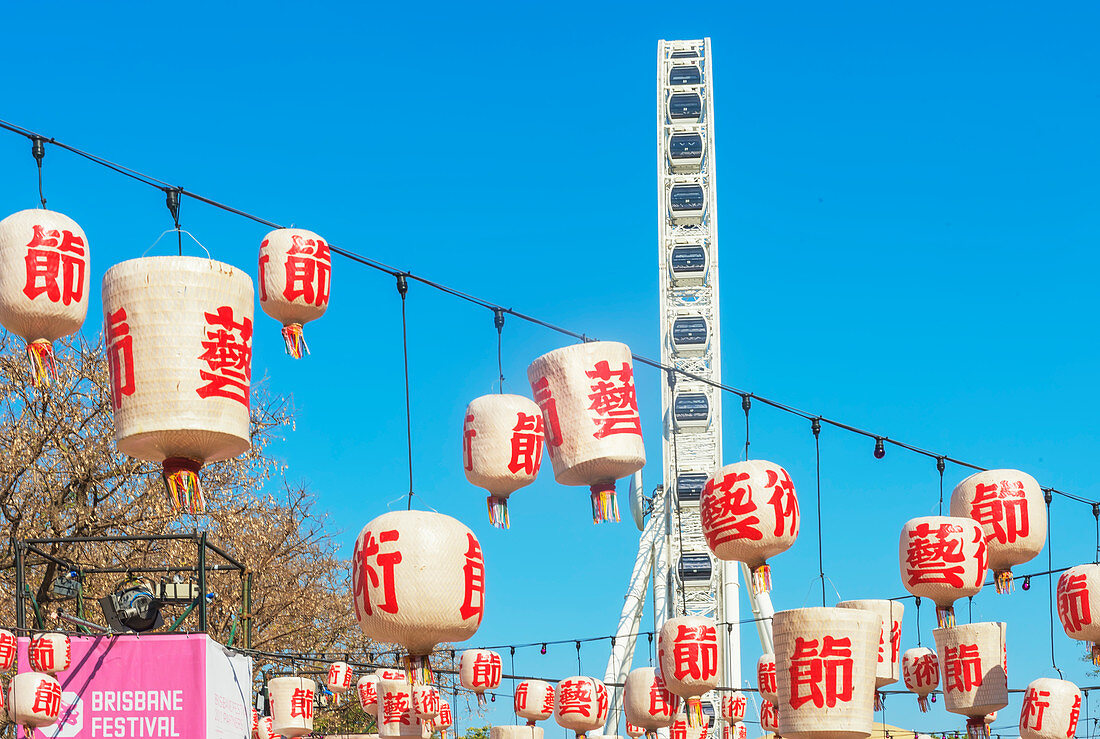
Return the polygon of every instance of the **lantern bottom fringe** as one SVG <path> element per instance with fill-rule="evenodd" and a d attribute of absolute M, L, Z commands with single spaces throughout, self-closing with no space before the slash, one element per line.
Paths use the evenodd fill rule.
<path fill-rule="evenodd" d="M 770 568 L 767 563 L 751 569 L 751 583 L 754 595 L 758 595 L 770 591 L 772 587 Z"/>
<path fill-rule="evenodd" d="M 488 701 L 484 693 L 476 693 L 476 699 L 479 709 L 484 709 Z"/>
<path fill-rule="evenodd" d="M 37 340 L 27 344 L 27 352 L 31 369 L 33 387 L 37 389 L 45 388 L 57 382 L 58 377 L 54 352 L 51 342 L 44 340 Z"/>
<path fill-rule="evenodd" d="M 486 498 L 490 525 L 499 529 L 510 529 L 510 524 L 507 498 L 499 498 L 491 495 Z"/>
<path fill-rule="evenodd" d="M 292 323 L 286 325 L 281 329 L 285 344 L 286 353 L 296 359 L 300 359 L 305 355 L 310 353 L 306 342 L 304 338 L 302 323 Z"/>
<path fill-rule="evenodd" d="M 885 697 L 882 693 L 876 690 L 874 696 L 874 710 L 879 711 L 884 710 Z"/>
<path fill-rule="evenodd" d="M 611 521 L 616 522 L 621 521 L 618 508 L 614 481 L 607 483 L 603 483 L 590 486 L 593 520 L 595 524 Z"/>
<path fill-rule="evenodd" d="M 434 675 L 431 668 L 428 656 L 404 655 L 402 660 L 408 682 L 412 684 L 432 684 L 434 681 Z"/>
<path fill-rule="evenodd" d="M 171 457 L 164 460 L 162 464 L 162 474 L 169 501 L 175 511 L 193 514 L 203 514 L 205 510 L 205 501 L 198 476 L 198 472 L 202 465 L 199 461 L 178 457 Z"/>
<path fill-rule="evenodd" d="M 929 704 L 927 696 L 918 696 L 917 698 L 919 710 L 923 713 L 929 712 Z"/>
<path fill-rule="evenodd" d="M 699 697 L 686 698 L 686 705 L 685 710 L 688 726 L 693 727 L 702 726 L 704 721 L 701 700 Z"/>
<path fill-rule="evenodd" d="M 988 739 L 990 733 L 989 726 L 985 721 L 985 716 L 980 717 L 972 717 L 967 719 L 966 728 L 968 739 Z"/>
<path fill-rule="evenodd" d="M 1013 591 L 1013 575 L 1011 570 L 1004 570 L 995 573 L 995 589 L 998 594 L 1006 594 Z"/>
<path fill-rule="evenodd" d="M 1091 659 L 1093 664 L 1100 667 L 1100 643 L 1092 644 L 1091 651 Z"/>
<path fill-rule="evenodd" d="M 940 628 L 953 627 L 956 625 L 955 616 L 953 605 L 943 606 L 937 606 L 936 609 L 937 623 Z"/>

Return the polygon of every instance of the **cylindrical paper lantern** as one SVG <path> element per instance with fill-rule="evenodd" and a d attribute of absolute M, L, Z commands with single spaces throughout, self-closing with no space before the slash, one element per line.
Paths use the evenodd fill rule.
<path fill-rule="evenodd" d="M 1046 539 L 1046 510 L 1043 492 L 1035 479 L 1026 473 L 1011 468 L 977 472 L 956 485 L 951 497 L 950 510 L 952 516 L 972 518 L 982 527 L 987 545 L 988 567 L 994 572 L 996 589 L 999 594 L 1012 590 L 1012 567 L 1030 561 L 1043 549 Z"/>
<path fill-rule="evenodd" d="M 1049 678 L 1040 678 L 1031 682 L 1026 690 L 1022 706 L 1019 725 L 1021 739 L 1073 739 L 1076 730 L 1081 708 L 1081 692 L 1073 682 Z"/>
<path fill-rule="evenodd" d="M 479 707 L 485 705 L 486 701 L 484 695 L 485 691 L 496 689 L 500 685 L 502 674 L 502 661 L 499 654 L 490 650 L 478 649 L 471 649 L 462 651 L 460 657 L 459 676 L 461 685 L 476 694 Z"/>
<path fill-rule="evenodd" d="M 693 723 L 689 714 L 679 713 L 674 716 L 674 719 L 669 729 L 669 739 L 707 739 L 708 731 L 708 726 L 707 722 Z"/>
<path fill-rule="evenodd" d="M 721 560 L 743 562 L 751 569 L 754 594 L 771 590 L 770 568 L 766 560 L 788 550 L 798 536 L 800 524 L 799 507 L 793 483 L 786 470 L 772 461 L 750 460 L 724 466 L 707 480 L 700 501 L 700 521 L 709 549 Z"/>
<path fill-rule="evenodd" d="M 757 668 L 757 685 L 759 693 L 763 698 L 770 701 L 778 706 L 778 688 L 775 655 L 771 653 L 765 653 L 758 659 Z"/>
<path fill-rule="evenodd" d="M 721 713 L 722 719 L 729 723 L 742 722 L 745 718 L 747 707 L 747 698 L 744 693 L 737 691 L 730 693 L 723 693 L 721 697 Z"/>
<path fill-rule="evenodd" d="M 26 341 L 34 388 L 46 387 L 57 377 L 52 342 L 76 332 L 81 328 L 87 313 L 90 275 L 90 262 L 87 238 L 80 226 L 63 214 L 43 209 L 31 209 L 15 213 L 0 221 L 0 325 Z"/>
<path fill-rule="evenodd" d="M 519 725 L 517 726 L 492 726 L 490 729 L 490 739 L 543 739 L 544 735 L 544 730 L 540 727 L 532 725 Z"/>
<path fill-rule="evenodd" d="M 555 350 L 536 359 L 527 369 L 535 400 L 543 411 L 546 444 L 558 484 L 590 487 L 594 522 L 619 521 L 615 490 L 615 480 L 631 475 L 645 465 L 645 454 L 635 392 L 631 354 L 628 346 L 615 342 L 589 342 Z"/>
<path fill-rule="evenodd" d="M 57 720 L 60 711 L 61 687 L 57 680 L 51 675 L 39 672 L 25 672 L 14 675 L 9 686 L 7 710 L 9 719 L 16 726 L 41 727 L 53 725 Z"/>
<path fill-rule="evenodd" d="M 575 732 L 578 739 L 585 737 L 588 732 L 596 732 L 602 727 L 607 714 L 608 706 L 606 689 L 601 682 L 593 678 L 584 676 L 571 676 L 560 681 L 556 688 L 554 714 L 556 722 L 565 729 Z"/>
<path fill-rule="evenodd" d="M 353 675 L 350 666 L 344 662 L 337 661 L 331 664 L 328 672 L 327 685 L 328 689 L 335 693 L 343 693 L 351 689 Z"/>
<path fill-rule="evenodd" d="M 900 644 L 902 620 L 904 606 L 898 601 L 882 599 L 870 599 L 839 602 L 836 607 L 865 610 L 876 614 L 882 619 L 882 627 L 878 650 L 875 684 L 876 688 L 875 701 L 875 710 L 881 710 L 882 698 L 878 690 L 898 681 L 900 673 Z"/>
<path fill-rule="evenodd" d="M 303 323 L 322 317 L 329 302 L 331 279 L 331 257 L 329 245 L 317 234 L 303 229 L 277 229 L 267 234 L 260 246 L 259 265 L 260 304 L 265 313 L 283 324 L 282 332 L 287 353 L 297 359 L 309 353 L 303 334 Z"/>
<path fill-rule="evenodd" d="M 302 677 L 279 677 L 268 680 L 268 690 L 273 730 L 278 734 L 288 737 L 304 736 L 313 730 L 314 719 L 313 715 L 314 701 L 317 690 L 316 684 L 313 680 Z"/>
<path fill-rule="evenodd" d="M 716 627 L 713 619 L 700 616 L 681 616 L 666 620 L 661 629 L 658 641 L 658 656 L 662 677 L 668 690 L 686 700 L 685 712 L 692 727 L 699 726 L 703 721 L 700 696 L 718 685 L 718 648 Z"/>
<path fill-rule="evenodd" d="M 53 675 L 69 668 L 71 661 L 71 644 L 68 635 L 60 633 L 40 633 L 31 637 L 28 653 L 31 669 L 36 671 Z"/>
<path fill-rule="evenodd" d="M 1058 582 L 1056 601 L 1059 618 L 1067 635 L 1073 639 L 1092 642 L 1091 655 L 1094 665 L 1100 665 L 1100 621 L 1092 618 L 1093 613 L 1100 615 L 1100 564 L 1084 564 L 1073 567 L 1061 574 Z"/>
<path fill-rule="evenodd" d="M 759 717 L 761 729 L 765 731 L 778 732 L 779 728 L 779 712 L 777 707 L 771 702 L 767 700 L 762 700 L 759 711 Z"/>
<path fill-rule="evenodd" d="M 917 647 L 907 650 L 904 654 L 902 660 L 902 671 L 906 687 L 918 696 L 918 704 L 921 712 L 928 712 L 928 695 L 934 691 L 939 685 L 939 663 L 935 652 L 925 647 Z"/>
<path fill-rule="evenodd" d="M 967 716 L 967 731 L 971 739 L 982 739 L 986 732 L 984 720 L 986 715 L 1006 706 L 1008 699 L 1005 663 L 1006 657 L 1005 624 L 1001 622 L 984 622 L 937 629 L 933 631 L 943 678 L 943 692 L 946 711 Z"/>
<path fill-rule="evenodd" d="M 900 574 L 903 584 L 911 594 L 934 601 L 937 606 L 937 620 L 940 628 L 955 624 L 953 604 L 956 599 L 976 595 L 983 586 L 987 565 L 987 547 L 981 526 L 972 519 L 963 517 L 925 516 L 909 520 L 902 529 L 899 545 Z"/>
<path fill-rule="evenodd" d="M 538 721 L 547 719 L 553 715 L 554 705 L 554 691 L 553 686 L 546 682 L 532 679 L 519 682 L 516 687 L 514 697 L 514 709 L 518 717 L 524 719 L 530 725 L 534 725 Z"/>
<path fill-rule="evenodd" d="M 401 644 L 407 651 L 406 665 L 414 682 L 431 682 L 430 667 L 427 656 L 438 642 L 462 642 L 476 633 L 483 617 L 485 580 L 482 549 L 473 532 L 456 519 L 439 513 L 416 511 L 396 511 L 383 514 L 367 524 L 358 536 L 352 558 L 352 589 L 356 615 L 362 632 L 369 638 L 380 642 Z"/>
<path fill-rule="evenodd" d="M 669 691 L 663 678 L 651 667 L 633 669 L 628 675 L 624 683 L 623 694 L 623 704 L 626 720 L 642 729 L 650 739 L 655 739 L 658 729 L 670 727 L 679 706 L 679 697 Z"/>
<path fill-rule="evenodd" d="M 858 609 L 814 607 L 777 612 L 772 619 L 780 703 L 779 733 L 789 739 L 860 739 L 869 736 L 872 728 L 875 673 L 882 620 L 877 614 Z"/>
<path fill-rule="evenodd" d="M 467 481 L 489 491 L 487 503 L 491 526 L 505 529 L 509 527 L 508 496 L 516 490 L 534 482 L 540 469 L 544 436 L 544 420 L 540 407 L 529 399 L 518 395 L 500 394 L 479 396 L 468 404 L 464 418 L 463 441 L 463 463 Z"/>
<path fill-rule="evenodd" d="M 205 462 L 229 459 L 247 452 L 251 444 L 249 430 L 254 291 L 247 273 L 214 260 L 189 257 L 150 257 L 126 261 L 112 266 L 104 276 L 102 294 L 105 322 L 105 347 L 110 375 L 117 445 L 120 452 L 144 460 L 161 462 L 168 495 L 175 509 L 197 514 L 206 510 L 197 472 Z"/>
<path fill-rule="evenodd" d="M 377 689 L 379 679 L 377 675 L 372 674 L 361 677 L 357 682 L 356 688 L 361 707 L 365 712 L 372 716 L 377 715 L 378 701 L 378 694 Z"/>
<path fill-rule="evenodd" d="M 434 723 L 440 732 L 441 739 L 447 739 L 447 731 L 453 724 L 453 713 L 452 708 L 449 702 L 445 700 L 440 700 L 439 714 Z"/>
<path fill-rule="evenodd" d="M 413 698 L 413 686 L 405 680 L 393 680 L 381 679 L 378 684 L 379 706 L 377 721 L 378 732 L 381 737 L 410 736 L 420 731 L 420 722 L 416 714 Z"/>
<path fill-rule="evenodd" d="M 15 662 L 17 651 L 17 643 L 15 635 L 11 632 L 6 630 L 0 629 L 0 672 L 6 671 L 11 668 Z"/>
<path fill-rule="evenodd" d="M 413 686 L 413 703 L 415 712 L 423 723 L 430 723 L 438 716 L 441 699 L 438 689 L 434 686 L 417 684 Z"/>

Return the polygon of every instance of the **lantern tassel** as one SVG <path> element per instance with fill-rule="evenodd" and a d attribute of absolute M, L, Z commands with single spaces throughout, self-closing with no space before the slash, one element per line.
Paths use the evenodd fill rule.
<path fill-rule="evenodd" d="M 703 716 L 701 700 L 699 697 L 691 697 L 686 700 L 686 712 L 687 722 L 689 726 L 694 727 L 702 726 L 704 721 Z"/>
<path fill-rule="evenodd" d="M 769 592 L 772 588 L 770 567 L 767 563 L 751 569 L 751 581 L 753 592 L 756 596 L 762 593 Z"/>
<path fill-rule="evenodd" d="M 884 710 L 884 697 L 882 693 L 876 690 L 874 696 L 874 710 L 879 711 Z"/>
<path fill-rule="evenodd" d="M 292 323 L 284 326 L 282 330 L 282 334 L 285 342 L 286 353 L 296 359 L 300 359 L 305 355 L 310 354 L 308 346 L 304 338 L 302 323 Z"/>
<path fill-rule="evenodd" d="M 1013 575 L 1011 570 L 1004 570 L 995 573 L 995 589 L 998 594 L 1006 594 L 1013 591 Z"/>
<path fill-rule="evenodd" d="M 938 626 L 941 628 L 952 627 L 956 626 L 955 615 L 953 605 L 943 606 L 937 605 L 936 612 Z"/>
<path fill-rule="evenodd" d="M 408 682 L 412 684 L 432 684 L 434 681 L 434 675 L 427 655 L 404 655 L 402 659 Z"/>
<path fill-rule="evenodd" d="M 172 457 L 164 460 L 162 464 L 163 470 L 162 474 L 169 501 L 176 512 L 195 514 L 203 514 L 205 510 L 205 502 L 198 475 L 198 470 L 202 467 L 202 462 L 180 457 Z"/>
<path fill-rule="evenodd" d="M 1092 644 L 1091 651 L 1091 655 L 1092 663 L 1097 666 L 1100 666 L 1100 643 Z"/>
<path fill-rule="evenodd" d="M 476 698 L 479 709 L 483 709 L 487 704 L 487 699 L 484 693 L 477 693 Z"/>
<path fill-rule="evenodd" d="M 929 711 L 929 704 L 927 696 L 917 696 L 918 706 L 921 712 L 925 713 Z"/>
<path fill-rule="evenodd" d="M 985 722 L 985 716 L 980 717 L 971 717 L 967 719 L 967 733 L 968 739 L 988 739 L 989 735 L 989 726 Z"/>
<path fill-rule="evenodd" d="M 611 521 L 616 522 L 620 521 L 614 481 L 607 483 L 601 483 L 590 486 L 593 520 L 595 524 Z"/>
<path fill-rule="evenodd" d="M 56 383 L 58 378 L 54 351 L 51 342 L 44 340 L 37 340 L 27 344 L 27 352 L 30 363 L 32 376 L 32 384 L 34 388 L 39 389 L 49 387 L 52 383 Z"/>
<path fill-rule="evenodd" d="M 510 529 L 510 524 L 507 498 L 499 498 L 491 495 L 487 497 L 487 503 L 490 525 L 499 529 Z"/>

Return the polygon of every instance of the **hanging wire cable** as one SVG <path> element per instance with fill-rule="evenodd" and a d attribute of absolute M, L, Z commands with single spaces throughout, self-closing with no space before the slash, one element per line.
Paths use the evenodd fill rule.
<path fill-rule="evenodd" d="M 169 210 L 174 222 L 174 227 L 178 237 L 178 253 L 182 257 L 182 230 L 180 226 L 179 216 L 180 212 L 180 190 L 175 188 L 165 189 L 166 201 L 166 205 Z"/>
<path fill-rule="evenodd" d="M 44 138 L 36 135 L 31 138 L 32 144 L 32 155 L 36 161 L 37 168 L 38 186 L 39 196 L 42 208 L 45 209 L 47 200 L 44 195 L 43 186 L 43 176 L 42 167 L 45 154 Z"/>
<path fill-rule="evenodd" d="M 1062 672 L 1057 666 L 1055 654 L 1054 603 L 1054 588 L 1053 571 L 1048 574 L 1048 599 L 1050 626 L 1050 645 L 1052 664 L 1053 669 L 1058 672 L 1060 678 L 1062 678 Z M 1049 492 L 1045 492 L 1044 497 L 1046 508 L 1046 544 L 1048 555 L 1048 569 L 1053 570 L 1052 561 L 1052 546 L 1050 534 L 1051 505 L 1053 497 Z"/>
<path fill-rule="evenodd" d="M 915 623 L 918 643 L 918 647 L 922 646 L 920 624 L 920 612 L 921 598 L 915 596 Z"/>
<path fill-rule="evenodd" d="M 1100 504 L 1094 503 L 1092 509 L 1095 521 L 1096 539 L 1096 544 L 1094 554 L 1094 563 L 1100 563 Z"/>
<path fill-rule="evenodd" d="M 945 464 L 944 457 L 941 456 L 936 458 L 936 465 L 939 475 L 939 504 L 938 515 L 943 516 L 943 510 L 944 478 Z"/>
<path fill-rule="evenodd" d="M 404 381 L 407 428 L 408 470 L 409 483 L 408 502 L 408 510 L 412 509 L 413 487 L 413 454 L 411 428 L 411 411 L 408 356 L 406 301 L 408 289 L 407 281 L 404 275 L 398 273 L 396 277 L 397 283 L 397 289 L 401 298 L 402 342 L 404 365 Z"/>
<path fill-rule="evenodd" d="M 502 356 L 502 332 L 505 322 L 505 318 L 503 310 L 499 308 L 494 308 L 494 324 L 497 330 L 498 335 L 497 350 L 499 385 L 499 392 L 503 395 L 503 385 L 505 378 L 503 373 Z"/>
<path fill-rule="evenodd" d="M 749 458 L 749 448 L 750 444 L 749 429 L 749 416 L 751 405 L 751 398 L 749 394 L 742 394 L 742 406 L 745 416 L 745 435 L 744 458 L 747 462 Z"/>
<path fill-rule="evenodd" d="M 811 422 L 811 429 L 814 436 L 815 447 L 816 476 L 818 540 L 819 568 L 819 575 L 821 582 L 821 606 L 826 607 L 826 599 L 825 576 L 823 568 L 823 533 L 821 507 L 821 476 L 820 453 L 820 441 L 819 437 L 821 428 L 820 419 L 814 418 Z"/>
<path fill-rule="evenodd" d="M 675 507 L 678 533 L 678 548 L 677 575 L 683 579 L 683 558 L 684 540 L 679 497 L 678 485 L 680 470 L 678 462 L 678 450 L 675 414 L 675 409 L 670 419 L 673 457 L 673 489 L 671 499 Z M 666 375 L 673 406 L 675 406 L 675 395 L 676 375 L 669 371 Z M 681 615 L 686 615 L 686 593 L 684 588 L 680 588 L 681 594 Z"/>

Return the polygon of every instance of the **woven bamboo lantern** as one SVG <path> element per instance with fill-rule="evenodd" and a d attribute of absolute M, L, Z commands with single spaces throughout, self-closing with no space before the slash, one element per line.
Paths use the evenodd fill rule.
<path fill-rule="evenodd" d="M 273 678 L 268 681 L 268 690 L 273 729 L 278 734 L 288 737 L 304 736 L 313 730 L 314 716 L 314 702 L 317 691 L 316 683 L 312 679 L 296 676 Z"/>
<path fill-rule="evenodd" d="M 378 684 L 379 706 L 377 717 L 378 733 L 380 737 L 411 736 L 415 730 L 419 734 L 420 724 L 416 714 L 413 698 L 413 686 L 405 680 L 395 680 L 381 679 Z"/>
<path fill-rule="evenodd" d="M 987 565 L 987 549 L 983 529 L 971 518 L 959 517 L 928 516 L 910 519 L 902 528 L 899 545 L 899 558 L 901 579 L 908 592 L 916 596 L 929 599 L 936 603 L 937 621 L 940 627 L 953 626 L 955 622 L 953 604 L 955 600 L 977 594 L 983 586 Z"/>
<path fill-rule="evenodd" d="M 1070 638 L 1092 643 L 1091 654 L 1093 665 L 1100 665 L 1100 620 L 1092 618 L 1092 614 L 1096 613 L 1100 618 L 1100 564 L 1084 564 L 1073 567 L 1061 574 L 1058 582 L 1056 600 L 1058 615 L 1066 633 Z"/>
<path fill-rule="evenodd" d="M 517 716 L 526 721 L 528 725 L 535 725 L 535 722 L 547 719 L 553 715 L 554 705 L 554 687 L 545 681 L 531 679 L 519 682 L 516 687 L 514 695 L 514 709 Z"/>
<path fill-rule="evenodd" d="M 1037 481 L 1032 476 L 1017 470 L 1000 469 L 978 472 L 968 477 L 956 486 L 951 496 L 950 511 L 952 516 L 973 518 L 982 528 L 987 546 L 988 566 L 994 572 L 996 592 L 1003 593 L 1011 592 L 1013 579 L 1011 568 L 1029 561 L 1039 554 L 1046 542 L 1046 512 L 1044 495 Z"/>
<path fill-rule="evenodd" d="M 921 712 L 928 712 L 928 695 L 934 691 L 939 685 L 939 663 L 935 652 L 925 647 L 918 647 L 907 650 L 904 654 L 902 660 L 902 672 L 907 689 L 916 694 L 918 699 L 918 704 Z"/>
<path fill-rule="evenodd" d="M 500 394 L 479 396 L 468 404 L 464 418 L 463 441 L 463 463 L 467 481 L 488 491 L 487 504 L 491 526 L 504 529 L 509 528 L 508 497 L 518 489 L 534 482 L 540 469 L 544 436 L 544 421 L 540 407 L 529 399 L 518 395 Z"/>
<path fill-rule="evenodd" d="M 360 703 L 362 709 L 368 714 L 373 716 L 377 715 L 378 699 L 378 695 L 377 688 L 379 679 L 377 675 L 372 674 L 363 676 L 357 681 L 356 690 Z"/>
<path fill-rule="evenodd" d="M 449 702 L 441 699 L 440 703 L 439 714 L 435 722 L 435 726 L 440 732 L 441 739 L 447 739 L 447 730 L 453 726 L 453 713 L 452 708 Z"/>
<path fill-rule="evenodd" d="M 337 661 L 330 665 L 326 684 L 329 690 L 337 694 L 346 692 L 351 689 L 353 675 L 350 667 L 346 662 Z"/>
<path fill-rule="evenodd" d="M 319 318 L 325 313 L 329 300 L 331 281 L 331 257 L 329 245 L 317 234 L 303 229 L 277 229 L 267 234 L 261 244 L 259 254 L 259 271 L 260 303 L 265 313 L 283 324 L 282 332 L 287 353 L 297 359 L 309 353 L 303 334 L 303 324 Z"/>
<path fill-rule="evenodd" d="M 881 599 L 843 601 L 837 604 L 838 608 L 860 609 L 874 613 L 879 616 L 882 622 L 878 651 L 875 681 L 875 711 L 880 710 L 882 706 L 882 694 L 878 691 L 882 688 L 898 681 L 900 674 L 900 645 L 902 621 L 904 606 L 898 601 Z"/>
<path fill-rule="evenodd" d="M 646 734 L 645 730 L 640 727 L 636 726 L 628 720 L 625 723 L 625 729 L 627 736 L 633 739 L 637 739 Z"/>
<path fill-rule="evenodd" d="M 438 716 L 440 707 L 441 697 L 437 687 L 419 684 L 413 686 L 413 704 L 415 712 L 422 723 L 429 724 Z"/>
<path fill-rule="evenodd" d="M 762 700 L 759 711 L 759 722 L 763 731 L 778 732 L 779 728 L 779 712 L 777 707 L 771 702 L 767 700 Z"/>
<path fill-rule="evenodd" d="M 718 685 L 718 648 L 716 627 L 713 619 L 700 616 L 682 616 L 666 620 L 661 629 L 658 641 L 658 656 L 662 677 L 669 691 L 685 699 L 685 712 L 691 725 L 695 728 L 704 722 L 700 696 Z"/>
<path fill-rule="evenodd" d="M 250 450 L 250 389 L 254 296 L 251 278 L 240 269 L 208 259 L 188 257 L 150 257 L 126 261 L 112 266 L 104 276 L 102 294 L 105 322 L 105 348 L 110 374 L 118 451 L 135 458 L 162 463 L 168 496 L 176 510 L 202 514 L 206 508 L 197 473 L 204 463 L 236 457 Z"/>
<path fill-rule="evenodd" d="M 0 325 L 26 341 L 34 388 L 48 387 L 57 378 L 52 342 L 77 332 L 85 321 L 88 305 L 90 270 L 88 242 L 83 230 L 70 217 L 43 208 L 17 212 L 0 221 Z"/>
<path fill-rule="evenodd" d="M 490 650 L 478 649 L 471 649 L 462 651 L 460 656 L 459 675 L 461 685 L 476 694 L 478 706 L 484 706 L 486 702 L 484 694 L 487 690 L 493 690 L 499 687 L 502 676 L 502 660 L 499 654 Z"/>
<path fill-rule="evenodd" d="M 860 739 L 869 736 L 872 728 L 875 676 L 882 618 L 866 610 L 816 607 L 777 612 L 773 618 L 773 632 L 780 703 L 779 733 L 790 739 Z"/>
<path fill-rule="evenodd" d="M 61 687 L 57 680 L 51 675 L 39 672 L 25 672 L 14 675 L 10 683 L 7 704 L 8 719 L 17 726 L 41 728 L 56 723 L 60 710 Z"/>
<path fill-rule="evenodd" d="M 17 651 L 17 643 L 15 635 L 11 632 L 6 630 L 0 629 L 0 672 L 5 672 L 11 668 L 15 662 Z"/>
<path fill-rule="evenodd" d="M 704 721 L 700 723 L 693 723 L 689 714 L 679 713 L 674 716 L 674 719 L 669 729 L 669 739 L 707 739 L 708 731 L 708 723 Z"/>
<path fill-rule="evenodd" d="M 936 629 L 932 632 L 936 642 L 937 654 L 943 677 L 943 692 L 946 711 L 967 716 L 967 734 L 972 739 L 984 739 L 987 730 L 984 720 L 986 715 L 1006 706 L 1008 701 L 1006 662 L 1005 624 L 1001 622 L 984 622 Z"/>
<path fill-rule="evenodd" d="M 774 653 L 765 653 L 758 659 L 757 668 L 757 686 L 760 695 L 778 706 L 778 688 L 775 657 Z"/>
<path fill-rule="evenodd" d="M 575 733 L 578 739 L 582 739 L 590 732 L 597 732 L 602 727 L 607 715 L 608 705 L 606 688 L 601 681 L 585 676 L 573 676 L 561 680 L 556 687 L 555 696 L 554 716 L 557 723 L 564 728 Z"/>
<path fill-rule="evenodd" d="M 670 727 L 679 706 L 679 697 L 669 691 L 662 677 L 651 667 L 633 669 L 628 675 L 624 683 L 623 694 L 623 704 L 626 720 L 642 729 L 650 739 L 655 739 L 658 730 Z"/>
<path fill-rule="evenodd" d="M 528 378 L 544 419 L 545 439 L 558 484 L 590 487 L 594 523 L 620 520 L 614 489 L 616 480 L 631 475 L 645 465 L 645 454 L 635 392 L 631 354 L 628 346 L 615 342 L 589 342 L 555 350 L 536 359 L 528 368 Z"/>
<path fill-rule="evenodd" d="M 456 519 L 439 513 L 416 511 L 396 511 L 383 514 L 366 525 L 358 536 L 352 558 L 352 589 L 356 615 L 364 635 L 379 642 L 396 643 L 407 649 L 406 666 L 414 682 L 431 682 L 429 654 L 437 643 L 464 641 L 476 633 L 483 617 L 485 580 L 482 550 L 473 532 Z"/>
<path fill-rule="evenodd" d="M 492 726 L 490 729 L 490 735 L 489 739 L 543 739 L 544 735 L 544 730 L 540 727 L 532 725 L 526 725 L 506 726 Z"/>
<path fill-rule="evenodd" d="M 1039 678 L 1029 684 L 1025 693 L 1020 716 L 1019 726 L 1021 739 L 1074 739 L 1081 708 L 1081 692 L 1075 684 L 1064 680 L 1048 678 Z"/>
<path fill-rule="evenodd" d="M 793 483 L 787 471 L 777 464 L 762 460 L 750 460 L 724 466 L 707 480 L 700 501 L 700 522 L 709 548 L 720 560 L 744 562 L 750 569 L 753 591 L 757 594 L 771 590 L 771 575 L 767 560 L 789 549 L 798 537 L 800 523 L 799 507 Z"/>
<path fill-rule="evenodd" d="M 728 723 L 742 722 L 745 718 L 747 707 L 747 698 L 744 693 L 738 691 L 730 693 L 723 693 L 721 697 L 721 718 Z"/>
<path fill-rule="evenodd" d="M 40 633 L 31 637 L 28 652 L 29 662 L 32 670 L 53 675 L 69 668 L 71 664 L 71 644 L 68 635 L 60 633 Z"/>

